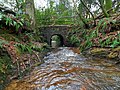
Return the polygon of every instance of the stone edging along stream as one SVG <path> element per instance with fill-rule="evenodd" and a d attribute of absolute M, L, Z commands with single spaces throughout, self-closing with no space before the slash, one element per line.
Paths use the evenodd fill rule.
<path fill-rule="evenodd" d="M 106 48 L 94 47 L 92 48 L 87 51 L 87 54 L 97 57 L 111 59 L 120 60 L 120 46 L 119 46 L 115 48 Z"/>

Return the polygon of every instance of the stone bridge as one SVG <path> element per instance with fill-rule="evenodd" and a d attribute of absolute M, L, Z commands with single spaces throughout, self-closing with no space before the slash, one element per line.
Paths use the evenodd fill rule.
<path fill-rule="evenodd" d="M 69 45 L 68 41 L 67 36 L 70 30 L 72 30 L 73 26 L 67 25 L 57 25 L 53 26 L 48 26 L 40 27 L 39 29 L 42 34 L 42 35 L 46 40 L 49 45 L 51 45 L 52 37 L 52 36 L 56 35 L 60 37 L 60 41 L 62 42 L 62 45 L 69 46 Z"/>

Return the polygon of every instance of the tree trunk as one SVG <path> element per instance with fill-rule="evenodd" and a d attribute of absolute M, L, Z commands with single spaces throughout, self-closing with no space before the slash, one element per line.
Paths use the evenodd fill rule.
<path fill-rule="evenodd" d="M 106 11 L 110 10 L 112 7 L 112 0 L 105 0 L 105 5 Z"/>
<path fill-rule="evenodd" d="M 104 0 L 98 0 L 100 4 L 100 8 L 102 9 L 103 14 L 107 17 L 109 17 L 109 15 L 104 7 Z"/>
<path fill-rule="evenodd" d="M 26 6 L 25 11 L 26 9 L 26 14 L 28 14 L 30 16 L 31 20 L 31 28 L 34 29 L 35 27 L 35 13 L 34 0 L 26 0 Z"/>
<path fill-rule="evenodd" d="M 77 5 L 75 1 L 73 0 L 72 1 L 73 3 L 77 13 L 80 19 L 84 24 L 87 29 L 88 27 L 88 25 L 86 19 L 85 21 L 85 17 L 84 19 L 81 13 L 80 13 L 77 7 Z"/>
<path fill-rule="evenodd" d="M 94 23 L 94 26 L 96 26 L 96 22 L 93 14 L 84 2 L 83 0 L 80 0 L 81 2 L 87 10 L 91 15 L 93 19 Z"/>

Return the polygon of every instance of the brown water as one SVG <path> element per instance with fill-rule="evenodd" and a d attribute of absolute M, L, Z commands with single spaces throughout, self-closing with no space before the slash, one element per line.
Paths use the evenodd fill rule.
<path fill-rule="evenodd" d="M 30 76 L 25 77 L 24 80 L 18 81 L 12 81 L 10 85 L 5 89 L 7 90 L 120 90 L 120 66 L 115 65 L 115 62 L 110 60 L 106 60 L 97 58 L 98 59 L 87 58 L 85 57 L 81 54 L 74 53 L 70 48 L 57 48 L 59 49 L 48 53 L 46 57 L 44 57 L 45 63 L 37 67 L 31 72 Z"/>

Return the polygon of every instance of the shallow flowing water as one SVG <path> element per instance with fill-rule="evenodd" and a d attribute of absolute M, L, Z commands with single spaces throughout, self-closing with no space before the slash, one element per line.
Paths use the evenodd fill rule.
<path fill-rule="evenodd" d="M 21 81 L 16 81 L 17 84 L 16 87 L 14 85 L 14 89 L 9 89 L 9 88 L 12 83 L 5 89 L 8 90 L 120 90 L 120 67 L 116 65 L 115 65 L 114 61 L 101 59 L 98 58 L 94 59 L 85 57 L 81 54 L 75 53 L 72 49 L 65 47 L 63 48 L 58 48 L 58 49 L 48 53 L 44 58 L 45 63 L 37 67 L 31 72 L 30 76 L 25 77 L 25 79 Z M 26 89 L 22 87 L 25 85 Z M 26 84 L 22 85 L 24 81 L 24 83 Z M 23 89 L 20 89 L 21 88 Z"/>

